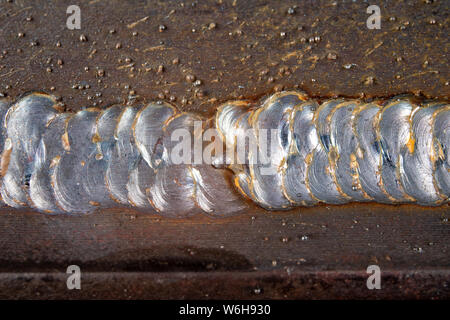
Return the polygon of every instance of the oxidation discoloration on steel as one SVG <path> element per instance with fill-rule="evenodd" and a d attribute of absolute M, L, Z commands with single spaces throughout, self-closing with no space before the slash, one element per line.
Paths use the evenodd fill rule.
<path fill-rule="evenodd" d="M 164 98 L 182 106 L 182 110 L 193 110 L 212 115 L 216 105 L 234 99 L 247 98 L 254 100 L 282 88 L 304 88 L 312 98 L 341 96 L 359 98 L 363 92 L 369 97 L 386 97 L 404 93 L 410 93 L 449 100 L 450 93 L 447 48 L 448 22 L 446 1 L 408 1 L 380 2 L 382 18 L 381 30 L 368 31 L 365 25 L 367 4 L 359 1 L 266 1 L 224 1 L 206 0 L 197 3 L 173 1 L 79 1 L 82 12 L 82 31 L 65 29 L 66 9 L 73 1 L 14 1 L 0 1 L 0 94 L 18 98 L 24 91 L 44 90 L 61 97 L 67 109 L 75 110 L 87 106 L 146 102 Z M 65 276 L 58 278 L 40 271 L 64 273 L 67 264 L 99 263 L 79 294 L 87 298 L 211 298 L 220 297 L 219 290 L 228 298 L 250 297 L 279 298 L 450 298 L 448 281 L 449 223 L 448 205 L 432 208 L 413 205 L 392 206 L 368 203 L 337 206 L 321 205 L 267 216 L 252 206 L 245 215 L 213 220 L 202 215 L 192 219 L 173 222 L 127 209 L 102 210 L 102 214 L 75 217 L 41 215 L 26 209 L 2 208 L 0 218 L 0 267 L 2 271 L 2 298 L 74 298 L 76 293 L 65 288 Z M 205 251 L 197 248 L 225 250 L 242 256 L 250 262 L 254 271 L 214 273 L 215 263 Z M 370 264 L 379 264 L 382 270 L 393 270 L 386 280 L 382 280 L 383 290 L 366 290 L 364 278 L 354 278 L 349 270 L 364 270 Z M 147 262 L 173 270 L 180 265 L 179 273 L 153 273 Z M 119 265 L 124 273 L 109 273 L 111 265 Z M 185 248 L 188 261 L 176 249 Z M 318 277 L 309 277 L 307 271 L 318 272 Z M 222 258 L 240 264 L 227 254 Z M 143 271 L 141 274 L 128 274 L 127 270 Z M 178 276 L 186 280 L 181 282 L 173 281 Z M 167 27 L 159 33 L 159 25 Z M 325 274 L 319 270 L 334 270 Z M 183 271 L 202 271 L 189 274 Z M 80 41 L 82 34 L 87 41 Z"/>
<path fill-rule="evenodd" d="M 447 51 L 448 8 L 446 1 L 415 2 L 403 1 L 381 3 L 381 30 L 369 30 L 366 26 L 368 3 L 356 1 L 254 1 L 214 0 L 181 2 L 177 1 L 79 1 L 81 12 L 81 30 L 68 30 L 66 8 L 73 3 L 69 0 L 59 1 L 56 5 L 49 1 L 26 1 L 1 2 L 0 25 L 0 92 L 15 98 L 25 91 L 46 90 L 58 95 L 69 108 L 75 110 L 83 106 L 104 105 L 137 101 L 149 102 L 159 99 L 175 100 L 186 110 L 194 110 L 207 113 L 218 104 L 234 99 L 258 98 L 276 90 L 302 88 L 312 97 L 361 97 L 384 97 L 407 93 L 422 94 L 428 97 L 448 99 L 450 93 Z M 294 7 L 293 15 L 287 12 Z"/>
<path fill-rule="evenodd" d="M 90 108 L 71 114 L 58 112 L 58 104 L 51 96 L 37 93 L 27 95 L 10 106 L 0 100 L 0 111 L 4 128 L 1 163 L 1 197 L 7 205 L 18 208 L 29 206 L 42 212 L 63 214 L 86 213 L 99 209 L 117 206 L 130 206 L 166 217 L 187 217 L 201 212 L 217 216 L 227 216 L 248 210 L 243 197 L 268 210 L 290 209 L 297 206 L 311 206 L 319 203 L 342 204 L 350 202 L 417 203 L 426 206 L 435 206 L 447 203 L 450 196 L 450 105 L 443 102 L 429 102 L 416 104 L 412 98 L 398 97 L 382 103 L 340 99 L 328 100 L 319 104 L 300 92 L 287 91 L 272 95 L 252 108 L 243 101 L 227 102 L 217 110 L 213 128 L 218 134 L 213 146 L 219 145 L 220 154 L 212 155 L 215 159 L 205 159 L 202 150 L 196 150 L 195 145 L 205 140 L 202 118 L 192 113 L 181 112 L 167 103 L 152 103 L 138 108 L 114 106 L 103 110 Z M 234 186 L 227 181 L 225 169 L 213 168 L 211 162 L 230 168 L 234 173 Z M 177 158 L 182 151 L 185 162 Z M 182 141 L 177 130 L 183 130 Z"/>

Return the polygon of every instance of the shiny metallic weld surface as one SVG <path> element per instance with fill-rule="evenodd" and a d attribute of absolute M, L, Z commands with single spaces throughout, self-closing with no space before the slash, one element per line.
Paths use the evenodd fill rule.
<path fill-rule="evenodd" d="M 129 206 L 170 217 L 206 213 L 216 216 L 233 214 L 245 211 L 251 201 L 268 210 L 288 209 L 297 206 L 310 206 L 319 203 L 341 204 L 354 201 L 374 201 L 382 203 L 416 203 L 427 206 L 435 206 L 448 202 L 450 194 L 450 105 L 438 102 L 417 102 L 414 98 L 403 96 L 384 101 L 363 102 L 358 100 L 338 99 L 316 102 L 300 92 L 287 91 L 275 94 L 256 105 L 242 101 L 232 101 L 219 107 L 212 122 L 192 113 L 181 112 L 169 104 L 162 102 L 136 107 L 114 105 L 106 109 L 89 108 L 73 113 L 64 113 L 52 96 L 35 92 L 11 104 L 6 100 L 0 101 L 1 131 L 1 198 L 5 204 L 14 207 L 32 207 L 41 212 L 68 214 L 91 212 L 100 207 Z M 175 163 L 171 156 L 179 148 L 172 135 L 182 129 L 192 137 L 203 134 L 208 127 L 217 130 L 220 138 L 215 142 L 225 147 L 224 158 L 216 157 L 213 162 Z"/>

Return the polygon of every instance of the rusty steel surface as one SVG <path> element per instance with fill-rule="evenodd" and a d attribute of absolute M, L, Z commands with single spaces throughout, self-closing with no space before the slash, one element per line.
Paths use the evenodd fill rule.
<path fill-rule="evenodd" d="M 379 3 L 382 17 L 380 30 L 367 30 L 367 3 L 346 1 L 118 1 L 78 1 L 81 11 L 81 30 L 68 30 L 66 9 L 73 1 L 1 1 L 0 5 L 0 94 L 15 99 L 29 91 L 41 90 L 56 95 L 70 111 L 89 106 L 104 107 L 113 103 L 139 104 L 158 99 L 170 101 L 182 109 L 211 115 L 220 103 L 235 98 L 256 99 L 282 89 L 302 89 L 312 97 L 386 97 L 406 93 L 449 100 L 448 40 L 449 6 L 447 1 L 388 1 Z M 105 210 L 84 216 L 50 216 L 28 210 L 6 208 L 0 209 L 0 298 L 118 298 L 184 299 L 245 298 L 253 299 L 341 298 L 450 299 L 450 211 L 448 205 L 434 208 L 411 205 L 351 204 L 339 206 L 319 206 L 272 213 L 254 207 L 246 214 L 228 218 L 195 217 L 188 219 L 167 219 L 131 210 Z M 65 269 L 72 264 L 78 264 L 82 271 L 82 290 L 67 290 Z M 374 263 L 382 269 L 382 290 L 367 290 L 365 269 Z"/>

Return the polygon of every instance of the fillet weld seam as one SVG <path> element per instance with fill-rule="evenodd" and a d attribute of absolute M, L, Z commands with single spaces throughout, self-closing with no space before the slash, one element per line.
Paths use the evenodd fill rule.
<path fill-rule="evenodd" d="M 450 104 L 443 102 L 418 102 L 413 97 L 401 96 L 385 101 L 364 102 L 359 100 L 333 99 L 320 103 L 295 90 L 276 93 L 258 104 L 241 101 L 231 101 L 220 106 L 213 119 L 201 128 L 196 127 L 195 121 L 208 120 L 192 113 L 182 112 L 163 102 L 137 107 L 115 105 L 105 109 L 88 108 L 74 113 L 62 112 L 53 96 L 34 92 L 13 103 L 0 99 L 1 184 L 0 191 L 2 203 L 14 207 L 31 207 L 41 212 L 56 214 L 77 214 L 91 212 L 99 208 L 129 206 L 170 217 L 183 217 L 199 213 L 222 216 L 246 211 L 249 200 L 268 210 L 288 209 L 299 206 L 312 206 L 320 202 L 335 204 L 372 201 L 383 203 L 416 203 L 427 206 L 437 206 L 448 202 L 450 195 Z M 177 129 L 187 130 L 192 136 L 201 135 L 209 126 L 219 132 L 218 146 L 225 147 L 225 157 L 216 156 L 212 163 L 176 164 L 170 156 L 177 148 L 177 142 L 171 139 Z M 266 131 L 275 132 L 269 136 L 270 153 L 261 142 Z M 229 150 L 237 158 L 229 159 Z M 239 145 L 245 131 L 244 145 Z M 264 163 L 259 156 L 266 155 Z"/>

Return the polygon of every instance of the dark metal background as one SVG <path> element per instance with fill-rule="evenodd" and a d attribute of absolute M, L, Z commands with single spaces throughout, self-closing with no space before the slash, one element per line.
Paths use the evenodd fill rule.
<path fill-rule="evenodd" d="M 220 102 L 237 98 L 256 99 L 278 90 L 298 88 L 315 97 L 345 96 L 352 97 L 388 97 L 396 94 L 407 93 L 449 100 L 449 6 L 447 1 L 379 1 L 382 17 L 381 30 L 367 30 L 366 25 L 368 3 L 358 1 L 96 1 L 10 1 L 0 0 L 0 93 L 14 99 L 27 91 L 42 90 L 59 96 L 68 109 L 74 110 L 93 105 L 103 107 L 116 102 L 137 104 L 156 99 L 167 99 L 183 109 L 211 115 Z M 449 207 L 427 208 L 412 205 L 392 206 L 373 204 L 352 204 L 343 206 L 321 206 L 280 213 L 268 213 L 256 208 L 244 215 L 226 219 L 197 217 L 187 220 L 171 220 L 133 211 L 107 210 L 83 217 L 48 216 L 27 210 L 4 209 L 0 211 L 0 298 L 353 298 L 433 298 L 446 299 L 450 298 Z M 80 265 L 82 272 L 82 290 L 67 291 L 65 270 L 70 263 Z M 378 264 L 382 271 L 382 290 L 367 290 L 365 269 L 371 264 Z M 66 9 L 72 3 L 81 7 L 81 30 L 68 31 Z"/>

